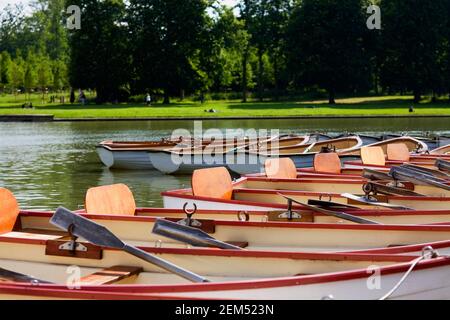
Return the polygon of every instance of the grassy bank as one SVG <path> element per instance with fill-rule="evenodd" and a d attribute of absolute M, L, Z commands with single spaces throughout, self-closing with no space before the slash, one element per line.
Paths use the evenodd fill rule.
<path fill-rule="evenodd" d="M 195 102 L 175 102 L 169 105 L 156 104 L 150 107 L 143 104 L 111 104 L 99 105 L 91 104 L 83 106 L 79 104 L 66 104 L 62 105 L 58 103 L 43 103 L 40 96 L 36 95 L 31 98 L 35 109 L 22 109 L 23 97 L 0 96 L 0 115 L 33 114 L 50 114 L 58 118 L 68 119 L 73 118 L 124 118 L 157 117 L 245 117 L 308 116 L 375 116 L 379 115 L 406 116 L 411 115 L 409 108 L 412 104 L 412 96 L 393 96 L 338 99 L 336 105 L 330 105 L 325 101 L 267 102 L 251 102 L 244 104 L 239 101 L 209 101 L 202 104 Z M 419 104 L 414 105 L 415 111 L 412 115 L 443 115 L 450 116 L 450 103 L 446 100 L 435 102 L 425 100 Z M 213 113 L 204 111 L 212 108 L 218 112 Z"/>

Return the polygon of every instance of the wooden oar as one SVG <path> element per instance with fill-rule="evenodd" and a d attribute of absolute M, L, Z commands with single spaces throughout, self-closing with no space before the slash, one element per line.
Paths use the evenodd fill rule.
<path fill-rule="evenodd" d="M 8 190 L 4 188 L 0 188 L 0 234 L 7 233 L 12 231 L 20 211 L 17 201 L 13 194 Z"/>
<path fill-rule="evenodd" d="M 15 283 L 20 283 L 41 284 L 52 284 L 52 282 L 50 282 L 42 280 L 23 274 L 12 271 L 6 269 L 0 268 L 0 283 L 4 280 Z"/>
<path fill-rule="evenodd" d="M 412 196 L 422 197 L 426 196 L 406 189 L 395 187 L 393 187 L 379 183 L 373 182 L 369 182 L 364 185 L 363 190 L 367 193 L 365 194 L 376 193 L 387 195 L 409 196 Z"/>
<path fill-rule="evenodd" d="M 438 159 L 436 162 L 436 167 L 443 171 L 450 172 L 450 161 L 446 161 L 442 159 Z"/>
<path fill-rule="evenodd" d="M 406 180 L 417 184 L 428 185 L 436 187 L 442 189 L 450 191 L 450 186 L 445 184 L 445 180 L 434 178 L 420 172 L 410 170 L 405 168 L 397 167 L 393 167 L 390 172 L 390 175 L 396 179 L 401 180 Z"/>
<path fill-rule="evenodd" d="M 362 177 L 372 180 L 377 180 L 390 181 L 394 180 L 389 174 L 370 169 L 363 169 Z"/>
<path fill-rule="evenodd" d="M 203 277 L 175 265 L 165 260 L 150 254 L 136 247 L 126 244 L 105 227 L 79 215 L 73 213 L 67 209 L 60 207 L 56 211 L 50 221 L 54 225 L 66 231 L 70 231 L 72 235 L 82 238 L 95 245 L 123 250 L 128 253 L 168 271 L 193 282 L 210 282 Z"/>
<path fill-rule="evenodd" d="M 378 202 L 377 200 L 373 200 L 364 196 L 362 197 L 347 193 L 341 194 L 342 198 L 343 197 L 363 204 L 381 207 L 390 209 L 395 210 L 411 210 L 413 211 L 414 209 L 407 207 L 388 203 Z"/>
<path fill-rule="evenodd" d="M 162 219 L 157 219 L 154 225 L 152 232 L 159 235 L 181 242 L 200 247 L 213 247 L 223 249 L 242 250 L 242 248 L 220 241 L 214 238 L 203 231 L 202 230 L 186 226 L 166 220 Z"/>
<path fill-rule="evenodd" d="M 316 200 L 311 199 L 309 200 L 308 201 L 308 205 L 316 206 L 326 208 L 345 209 L 360 209 L 359 207 L 338 203 L 328 201 Z"/>
<path fill-rule="evenodd" d="M 302 203 L 284 195 L 282 193 L 278 193 L 279 195 L 292 202 L 301 205 L 301 206 L 313 211 L 319 212 L 324 214 L 327 215 L 335 217 L 352 222 L 360 224 L 380 224 L 380 223 L 370 220 L 354 216 L 343 212 L 339 212 L 333 211 L 328 210 L 312 206 Z"/>
<path fill-rule="evenodd" d="M 409 164 L 404 164 L 406 165 L 402 165 L 402 167 L 413 170 L 414 171 L 418 171 L 428 175 L 430 175 L 436 178 L 443 179 L 445 180 L 450 179 L 450 175 L 440 171 L 415 165 Z"/>

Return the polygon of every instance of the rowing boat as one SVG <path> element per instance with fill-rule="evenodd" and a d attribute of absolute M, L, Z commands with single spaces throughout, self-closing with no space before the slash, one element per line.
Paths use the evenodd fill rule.
<path fill-rule="evenodd" d="M 138 254 L 129 255 L 122 249 L 109 249 L 81 240 L 73 240 L 65 234 L 48 232 L 10 232 L 0 236 L 0 275 L 6 283 L 0 284 L 0 298 L 28 299 L 40 297 L 73 299 L 78 298 L 102 299 L 151 298 L 155 295 L 167 298 L 166 293 L 172 292 L 171 296 L 208 299 L 212 298 L 309 299 L 319 299 L 332 296 L 333 299 L 373 299 L 382 297 L 397 298 L 447 298 L 449 290 L 441 290 L 449 286 L 450 260 L 429 249 L 419 258 L 415 255 L 282 252 L 265 251 L 170 248 L 153 248 L 141 247 Z M 158 260 L 176 267 L 176 275 L 181 270 L 186 270 L 203 281 L 207 278 L 211 283 L 189 284 L 152 263 L 143 256 L 158 256 Z M 390 292 L 410 268 L 413 272 L 414 286 L 403 285 L 401 289 Z M 367 282 L 377 270 L 382 286 L 376 291 L 367 287 Z M 109 233 L 117 239 L 113 242 L 123 242 L 108 230 L 100 231 L 101 226 L 86 226 L 85 233 L 98 228 L 98 232 Z M 84 225 L 76 221 L 73 230 L 79 234 Z M 102 235 L 96 232 L 96 236 L 87 238 L 101 239 Z M 106 240 L 89 240 L 110 243 Z M 128 243 L 130 249 L 135 244 Z"/>
<path fill-rule="evenodd" d="M 342 154 L 346 155 L 361 156 L 361 152 L 363 147 L 381 147 L 384 153 L 387 154 L 388 145 L 397 144 L 402 144 L 406 145 L 410 153 L 414 152 L 419 154 L 424 153 L 428 151 L 428 146 L 423 142 L 417 139 L 410 137 L 405 136 L 381 141 L 367 146 L 362 146 L 356 150 L 350 151 Z"/>
<path fill-rule="evenodd" d="M 437 159 L 436 155 L 412 154 L 407 144 L 403 143 L 393 143 L 385 146 L 385 149 L 381 146 L 372 146 L 362 147 L 360 150 L 361 159 L 357 161 L 344 161 L 344 165 L 348 168 L 366 166 L 378 167 L 383 168 L 397 166 L 407 163 L 430 168 L 436 168 L 435 163 Z"/>
<path fill-rule="evenodd" d="M 221 250 L 207 248 L 197 249 L 187 248 L 161 247 L 162 242 L 156 241 L 157 248 L 142 247 L 138 249 L 133 246 L 140 244 L 129 240 L 127 246 L 120 239 L 124 234 L 124 226 L 118 227 L 121 233 L 116 235 L 103 226 L 74 214 L 60 208 L 52 218 L 52 223 L 68 230 L 69 234 L 44 227 L 32 230 L 16 224 L 16 231 L 11 231 L 10 219 L 17 213 L 16 202 L 9 192 L 2 192 L 2 199 L 7 206 L 3 213 L 9 226 L 1 226 L 5 233 L 0 238 L 0 299 L 30 299 L 34 298 L 67 299 L 138 299 L 191 298 L 209 299 L 213 298 L 232 299 L 241 298 L 280 299 L 315 299 L 328 298 L 339 299 L 412 298 L 445 298 L 448 294 L 449 258 L 439 256 L 433 249 L 427 248 L 421 257 L 406 254 L 417 250 L 418 245 L 411 245 L 400 254 L 364 253 L 360 250 L 356 253 L 311 253 L 287 251 Z M 297 224 L 293 225 L 282 224 L 259 228 L 266 234 L 261 240 L 271 244 L 270 239 L 279 237 L 267 235 L 277 228 L 288 228 L 276 233 L 288 241 L 300 241 L 301 245 L 311 244 L 320 246 L 327 237 L 321 236 L 320 232 L 337 232 L 335 236 L 343 247 L 354 246 L 359 232 L 366 234 L 361 240 L 367 246 L 388 243 L 395 248 L 370 248 L 375 251 L 401 250 L 397 241 L 419 241 L 427 239 L 446 238 L 450 228 L 443 226 L 409 226 L 345 225 L 322 229 L 317 225 Z M 375 294 L 367 285 L 376 270 L 385 291 Z M 399 282 L 408 269 L 415 280 L 413 287 Z M 255 233 L 234 227 L 227 229 L 238 237 Z M 212 281 L 212 283 L 188 284 L 176 276 L 183 276 L 193 281 Z M 250 223 L 241 223 L 238 227 L 258 228 Z M 292 237 L 288 233 L 293 227 L 301 228 Z M 366 290 L 359 290 L 358 282 L 365 282 Z M 448 252 L 440 240 L 440 252 Z M 136 227 L 131 227 L 131 234 L 136 235 Z M 215 236 L 225 231 L 218 228 Z M 388 290 L 403 285 L 400 290 Z M 81 239 L 73 238 L 72 231 Z M 422 270 L 431 270 L 432 276 Z M 75 218 L 66 217 L 67 213 Z M 168 274 L 167 270 L 177 275 Z"/>
<path fill-rule="evenodd" d="M 238 251 L 232 252 L 225 252 L 214 250 L 187 250 L 173 254 L 157 248 L 149 251 L 207 276 L 211 282 L 190 284 L 176 276 L 164 273 L 148 264 L 113 250 L 102 250 L 102 260 L 94 260 L 43 256 L 43 247 L 32 240 L 28 240 L 23 244 L 8 243 L 15 247 L 28 246 L 26 261 L 9 259 L 17 254 L 7 254 L 8 259 L 0 259 L 0 266 L 5 269 L 12 268 L 21 274 L 30 274 L 38 278 L 58 284 L 4 282 L 0 283 L 0 298 L 5 299 L 194 299 L 269 299 L 273 300 L 330 299 L 360 300 L 385 298 L 392 299 L 439 299 L 450 298 L 449 291 L 450 259 L 439 256 L 425 256 L 419 260 L 416 256 L 388 255 L 306 254 L 290 254 L 284 257 L 280 254 L 263 253 L 256 255 Z M 368 286 L 375 274 L 379 276 L 380 285 Z M 414 267 L 406 282 L 401 283 L 401 279 L 412 266 Z M 80 274 L 79 278 L 72 276 L 68 278 L 72 281 L 67 283 L 68 273 Z M 389 292 L 399 284 L 403 284 L 394 292 Z"/>
<path fill-rule="evenodd" d="M 152 153 L 167 150 L 182 150 L 187 148 L 200 149 L 206 146 L 214 147 L 218 148 L 222 146 L 225 148 L 231 146 L 238 147 L 263 141 L 274 138 L 269 137 L 258 139 L 249 138 L 245 137 L 232 139 L 220 139 L 206 138 L 201 140 L 197 139 L 185 138 L 181 137 L 177 140 L 163 139 L 160 141 L 131 141 L 127 142 L 121 141 L 103 141 L 96 147 L 98 155 L 105 166 L 109 168 L 121 169 L 144 170 L 155 170 L 154 166 L 149 158 L 149 153 Z M 282 137 L 285 141 L 279 143 L 300 143 L 308 140 L 308 136 L 299 137 L 293 136 Z"/>
<path fill-rule="evenodd" d="M 181 141 L 165 141 L 143 142 L 125 142 L 103 141 L 96 148 L 98 156 L 104 165 L 109 168 L 122 169 L 145 170 L 150 170 L 154 169 L 153 164 L 148 160 L 147 151 L 149 150 L 174 147 L 180 144 L 182 144 Z"/>
<path fill-rule="evenodd" d="M 294 146 L 298 148 L 309 141 L 309 136 L 290 136 L 273 137 L 269 139 L 263 139 L 250 143 L 242 145 L 228 144 L 230 145 L 219 145 L 211 144 L 203 147 L 187 148 L 174 148 L 162 150 L 155 150 L 147 153 L 151 162 L 156 169 L 165 174 L 191 174 L 195 170 L 203 168 L 212 168 L 220 166 L 226 166 L 231 163 L 239 163 L 241 156 L 238 150 L 244 150 L 251 146 L 266 150 L 282 150 Z"/>
<path fill-rule="evenodd" d="M 431 151 L 430 153 L 431 155 L 446 156 L 450 156 L 450 145 L 446 145 L 446 146 L 441 147 L 437 149 Z"/>
<path fill-rule="evenodd" d="M 86 209 L 78 211 L 77 213 L 107 227 L 124 239 L 138 241 L 149 241 L 152 245 L 157 242 L 158 238 L 150 237 L 149 230 L 153 229 L 156 218 L 163 218 L 186 225 L 195 226 L 218 237 L 223 241 L 245 241 L 254 245 L 291 247 L 303 246 L 309 243 L 301 238 L 308 235 L 306 231 L 302 231 L 300 238 L 293 236 L 295 230 L 323 230 L 327 229 L 338 230 L 345 236 L 347 230 L 356 230 L 356 226 L 338 226 L 343 223 L 350 223 L 342 218 L 307 208 L 294 208 L 290 213 L 285 210 L 269 212 L 207 211 L 196 211 L 186 207 L 182 210 L 150 208 L 137 208 L 131 191 L 125 185 L 113 185 L 93 188 L 88 191 L 86 198 Z M 408 224 L 412 225 L 439 224 L 450 222 L 450 211 L 407 211 L 357 210 L 353 208 L 330 209 L 348 213 L 354 216 L 382 224 Z M 365 244 L 370 242 L 361 240 L 371 238 L 377 240 L 375 247 L 387 246 L 395 242 L 405 244 L 418 241 L 437 240 L 450 236 L 445 233 L 450 230 L 442 227 L 433 228 L 411 227 L 401 227 L 361 226 L 361 230 L 373 230 L 379 227 L 378 231 L 394 234 L 390 243 L 388 236 L 382 238 L 381 234 L 373 236 L 374 231 L 359 235 L 355 235 Z M 53 212 L 31 211 L 21 211 L 15 224 L 14 231 L 30 232 L 56 230 L 49 222 Z M 419 232 L 429 232 L 439 237 L 421 236 Z M 418 233 L 405 239 L 401 234 L 406 230 L 411 234 Z M 336 240 L 332 245 L 340 247 L 337 235 Z M 12 202 L 17 203 L 13 195 L 9 193 Z M 325 235 L 319 235 L 317 239 L 325 239 Z M 278 232 L 282 237 L 275 236 Z"/>
<path fill-rule="evenodd" d="M 390 209 L 421 210 L 447 210 L 450 203 L 450 197 L 448 197 L 449 186 L 436 180 L 426 180 L 425 185 L 414 185 L 414 189 L 433 196 L 426 196 L 403 188 L 401 193 L 381 195 L 372 188 L 375 184 L 371 183 L 369 191 L 364 190 L 365 196 L 358 197 L 347 191 L 357 191 L 362 185 L 360 181 L 354 180 L 345 181 L 320 179 L 302 180 L 273 178 L 269 180 L 264 178 L 251 178 L 245 177 L 236 181 L 232 180 L 227 170 L 221 167 L 194 171 L 192 178 L 192 188 L 167 191 L 162 193 L 165 208 L 177 209 L 188 203 L 204 210 L 213 210 L 219 208 L 227 210 L 272 211 L 275 205 L 287 204 L 285 197 L 288 196 L 303 204 L 307 204 L 309 200 L 322 200 L 344 204 L 355 205 L 362 208 L 373 207 L 385 207 Z M 385 189 L 381 185 L 377 190 Z M 363 188 L 357 193 L 363 193 Z M 410 190 L 412 185 L 408 183 Z M 440 186 L 435 189 L 434 185 Z"/>
<path fill-rule="evenodd" d="M 313 163 L 315 155 L 325 150 L 336 152 L 339 154 L 346 154 L 361 147 L 363 143 L 361 139 L 357 136 L 350 137 L 328 140 L 300 146 L 289 147 L 281 149 L 274 149 L 258 151 L 253 149 L 239 150 L 235 161 L 227 163 L 227 167 L 234 172 L 242 175 L 263 172 L 264 166 L 266 160 L 274 157 L 278 158 L 290 158 L 295 164 L 296 168 L 302 168 L 311 167 Z M 347 160 L 354 159 L 358 159 L 352 155 L 342 157 Z"/>
<path fill-rule="evenodd" d="M 362 225 L 352 224 L 344 220 L 323 214 L 317 214 L 303 210 L 294 210 L 294 218 L 288 223 L 280 221 L 289 221 L 281 211 L 263 214 L 253 213 L 253 218 L 260 217 L 259 222 L 237 221 L 238 213 L 230 214 L 229 219 L 235 221 L 215 220 L 208 220 L 203 218 L 213 218 L 206 212 L 200 212 L 195 214 L 192 221 L 200 229 L 221 241 L 229 243 L 238 244 L 248 250 L 304 252 L 350 252 L 370 249 L 409 245 L 420 243 L 442 241 L 450 239 L 450 226 L 444 225 Z M 78 213 L 106 227 L 120 237 L 128 242 L 147 247 L 172 248 L 186 248 L 183 244 L 151 233 L 156 221 L 162 217 L 170 221 L 182 221 L 184 216 L 182 211 L 156 209 L 144 210 L 137 210 L 136 216 L 110 215 L 101 215 Z M 356 216 L 383 223 L 400 223 L 421 222 L 434 223 L 445 220 L 449 221 L 450 212 L 423 212 L 415 213 L 410 217 L 403 212 L 381 213 L 370 212 L 358 213 L 347 211 Z M 39 234 L 64 235 L 48 222 L 53 213 L 49 212 L 22 212 L 18 218 L 22 226 L 14 229 L 14 233 Z M 269 221 L 275 218 L 279 221 Z"/>

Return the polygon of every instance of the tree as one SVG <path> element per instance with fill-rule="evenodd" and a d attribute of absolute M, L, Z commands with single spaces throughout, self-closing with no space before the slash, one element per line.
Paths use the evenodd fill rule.
<path fill-rule="evenodd" d="M 42 54 L 39 58 L 36 71 L 37 73 L 37 85 L 40 87 L 42 95 L 42 100 L 44 100 L 44 97 L 46 92 L 48 88 L 52 83 L 53 82 L 52 75 L 51 63 L 48 57 L 43 55 Z"/>
<path fill-rule="evenodd" d="M 270 52 L 270 57 L 273 63 L 274 71 L 274 75 L 277 79 L 274 81 L 278 83 L 281 54 L 282 55 L 281 49 L 284 38 L 285 29 L 289 16 L 291 8 L 291 1 L 281 0 L 254 0 L 249 6 L 248 28 L 251 35 L 251 43 L 257 48 L 258 66 L 258 88 L 260 101 L 263 99 L 265 71 L 264 55 Z"/>
<path fill-rule="evenodd" d="M 11 58 L 8 52 L 4 51 L 0 53 L 0 85 L 1 85 L 3 89 L 8 85 L 11 83 L 11 65 L 12 63 Z"/>
<path fill-rule="evenodd" d="M 63 61 L 59 60 L 56 60 L 51 62 L 52 64 L 51 68 L 52 72 L 53 83 L 52 84 L 53 90 L 58 91 L 62 90 L 66 85 L 67 74 L 67 70 L 66 65 Z"/>
<path fill-rule="evenodd" d="M 286 45 L 288 57 L 288 67 L 291 71 L 294 84 L 298 86 L 317 86 L 327 90 L 330 104 L 334 104 L 336 93 L 341 92 L 350 92 L 358 89 L 361 83 L 367 83 L 367 59 L 364 55 L 363 42 L 367 28 L 361 0 L 304 0 L 294 10 L 288 26 Z"/>
<path fill-rule="evenodd" d="M 134 86 L 140 90 L 162 88 L 164 92 L 164 103 L 170 103 L 170 94 L 180 93 L 186 89 L 192 89 L 201 86 L 201 76 L 195 62 L 198 52 L 201 48 L 203 33 L 207 23 L 206 10 L 208 3 L 204 0 L 192 0 L 188 1 L 170 0 L 131 0 L 128 12 L 128 22 L 133 39 L 133 68 L 135 75 Z"/>
<path fill-rule="evenodd" d="M 210 19 L 208 25 L 201 47 L 199 64 L 206 75 L 206 83 L 205 90 L 211 89 L 217 92 L 223 91 L 230 88 L 239 92 L 242 75 L 242 52 L 247 44 L 248 39 L 246 30 L 244 28 L 244 22 L 235 16 L 232 8 L 221 6 L 214 10 L 214 19 Z"/>
<path fill-rule="evenodd" d="M 422 94 L 429 90 L 437 90 L 443 72 L 440 63 L 443 53 L 443 44 L 448 28 L 446 24 L 448 12 L 448 0 L 425 1 L 417 0 L 397 0 L 382 2 L 383 22 L 383 31 L 382 38 L 384 51 L 383 64 L 381 71 L 381 77 L 383 85 L 395 90 L 409 90 L 413 92 L 415 103 L 419 102 Z"/>
<path fill-rule="evenodd" d="M 36 71 L 37 65 L 38 64 L 37 57 L 32 52 L 28 52 L 27 58 L 25 62 L 24 77 L 24 83 L 25 93 L 28 93 L 29 97 L 32 89 L 36 86 L 37 82 L 37 75 Z"/>
<path fill-rule="evenodd" d="M 70 82 L 73 88 L 92 88 L 97 90 L 97 103 L 118 100 L 121 96 L 121 90 L 129 81 L 130 60 L 128 35 L 126 25 L 124 24 L 125 6 L 122 0 L 107 0 L 103 1 L 89 0 L 74 0 L 72 4 L 77 5 L 81 8 L 82 26 L 81 30 L 72 30 L 69 36 L 69 41 L 71 53 L 71 59 L 69 69 Z"/>
<path fill-rule="evenodd" d="M 251 34 L 249 31 L 251 23 L 252 15 L 252 8 L 254 5 L 254 0 L 243 0 L 239 5 L 241 19 L 243 19 L 244 23 L 244 27 L 247 31 L 248 37 L 242 52 L 242 97 L 243 95 L 242 101 L 246 104 L 248 97 L 248 86 L 249 62 L 251 47 L 250 49 L 251 41 Z"/>
<path fill-rule="evenodd" d="M 24 86 L 24 80 L 25 62 L 21 55 L 20 51 L 16 51 L 16 57 L 11 63 L 11 68 L 10 72 L 11 80 L 11 84 L 15 97 L 17 94 L 19 89 Z"/>

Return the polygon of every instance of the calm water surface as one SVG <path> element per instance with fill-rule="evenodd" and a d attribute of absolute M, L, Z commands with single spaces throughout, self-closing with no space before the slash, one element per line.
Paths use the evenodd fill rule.
<path fill-rule="evenodd" d="M 148 171 L 111 171 L 103 167 L 95 152 L 95 145 L 105 139 L 124 140 L 149 140 L 169 136 L 174 129 L 181 128 L 193 130 L 194 124 L 190 121 L 155 121 L 121 122 L 66 122 L 44 123 L 0 123 L 0 186 L 8 188 L 13 191 L 24 209 L 54 209 L 61 205 L 74 209 L 80 208 L 84 201 L 84 194 L 89 187 L 115 183 L 124 183 L 132 187 L 138 206 L 162 206 L 160 193 L 165 190 L 189 186 L 189 177 L 174 177 Z M 450 118 L 422 119 L 393 119 L 297 120 L 224 120 L 203 122 L 203 129 L 217 128 L 222 129 L 267 129 L 278 128 L 283 133 L 308 133 L 317 131 L 330 133 L 353 132 L 370 134 L 393 133 L 402 133 L 421 134 L 428 132 L 450 135 Z"/>

